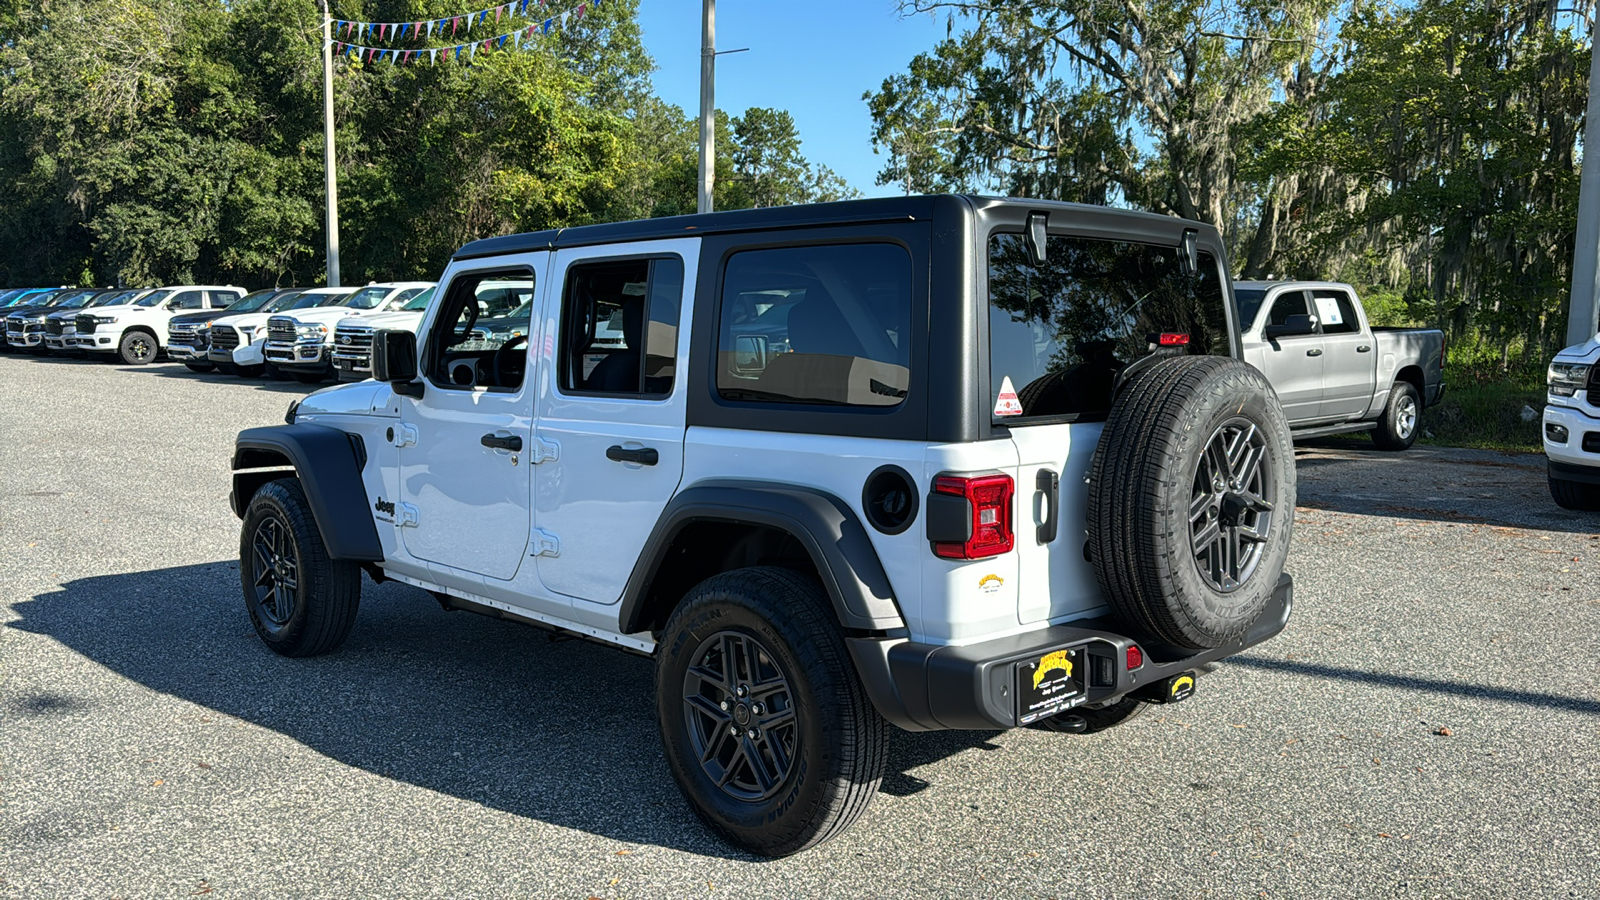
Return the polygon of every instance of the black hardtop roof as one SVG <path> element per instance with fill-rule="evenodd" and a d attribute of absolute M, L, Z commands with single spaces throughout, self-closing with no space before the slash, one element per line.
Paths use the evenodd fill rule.
<path fill-rule="evenodd" d="M 1091 217 L 1108 225 L 1120 220 L 1144 232 L 1153 226 L 1171 228 L 1183 220 L 1155 213 L 1057 201 L 963 195 L 919 195 L 728 211 L 554 229 L 482 239 L 466 244 L 454 254 L 453 259 L 472 259 L 567 247 L 725 233 L 881 222 L 931 220 L 940 202 L 953 200 L 977 212 L 1000 206 L 1071 213 L 1075 217 Z M 1213 228 L 1199 223 L 1187 223 L 1190 227 Z"/>

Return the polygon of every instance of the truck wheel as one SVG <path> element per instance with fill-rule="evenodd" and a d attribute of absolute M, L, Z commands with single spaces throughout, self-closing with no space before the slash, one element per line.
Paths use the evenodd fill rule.
<path fill-rule="evenodd" d="M 139 331 L 130 331 L 123 336 L 119 344 L 118 353 L 122 362 L 129 365 L 143 365 L 154 361 L 160 346 L 152 335 Z"/>
<path fill-rule="evenodd" d="M 1600 511 L 1600 485 L 1583 483 L 1547 476 L 1551 496 L 1559 506 L 1565 509 L 1579 511 Z"/>
<path fill-rule="evenodd" d="M 185 366 L 190 370 L 197 373 L 208 373 L 214 370 L 215 366 L 209 363 L 202 363 L 186 362 Z"/>
<path fill-rule="evenodd" d="M 313 656 L 330 651 L 343 642 L 354 622 L 359 603 L 360 569 L 354 562 L 330 560 L 300 483 L 294 479 L 279 479 L 262 486 L 251 500 L 244 519 L 240 545 L 240 574 L 246 609 L 259 636 L 274 652 L 291 657 Z"/>
<path fill-rule="evenodd" d="M 1089 489 L 1088 544 L 1099 586 L 1116 613 L 1131 626 L 1160 641 L 1194 650 L 1222 647 L 1242 638 L 1269 602 L 1287 557 L 1295 503 L 1295 472 L 1288 427 L 1275 392 L 1260 372 L 1241 361 L 1222 357 L 1190 356 L 1163 360 L 1137 373 L 1121 392 L 1110 413 L 1093 458 Z"/>
<path fill-rule="evenodd" d="M 1149 704 L 1135 699 L 1123 698 L 1101 708 L 1080 707 L 1049 717 L 1036 724 L 1042 730 L 1066 733 L 1089 734 L 1100 732 L 1135 719 L 1145 711 Z"/>
<path fill-rule="evenodd" d="M 840 834 L 861 814 L 878 789 L 886 763 L 888 728 L 862 690 L 821 586 L 809 577 L 778 567 L 753 567 L 718 575 L 697 585 L 673 614 L 660 637 L 656 685 L 657 711 L 667 763 L 681 791 L 703 821 L 734 845 L 769 858 L 790 855 Z"/>
<path fill-rule="evenodd" d="M 1421 406 L 1419 395 L 1415 387 L 1407 381 L 1397 381 L 1392 388 L 1385 408 L 1373 433 L 1373 443 L 1380 449 L 1390 451 L 1402 451 L 1411 447 L 1415 441 L 1418 429 Z"/>

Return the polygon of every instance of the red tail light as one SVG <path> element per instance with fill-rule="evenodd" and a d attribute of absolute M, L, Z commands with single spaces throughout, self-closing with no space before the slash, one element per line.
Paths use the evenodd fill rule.
<path fill-rule="evenodd" d="M 1159 346 L 1185 346 L 1189 344 L 1190 340 L 1190 335 L 1186 333 L 1163 333 L 1159 335 Z"/>
<path fill-rule="evenodd" d="M 1136 645 L 1130 645 L 1126 651 L 1126 669 L 1133 670 L 1142 666 L 1143 662 L 1143 657 L 1142 650 Z"/>
<path fill-rule="evenodd" d="M 966 500 L 971 517 L 969 536 L 965 542 L 935 542 L 934 551 L 938 557 L 953 559 L 979 559 L 1010 552 L 1014 545 L 1012 514 L 1013 481 L 1010 476 L 1001 474 L 975 477 L 940 476 L 934 480 L 933 488 L 936 493 L 962 497 Z"/>

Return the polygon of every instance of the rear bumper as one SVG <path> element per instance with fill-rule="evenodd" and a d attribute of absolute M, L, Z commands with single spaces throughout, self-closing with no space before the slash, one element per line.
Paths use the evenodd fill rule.
<path fill-rule="evenodd" d="M 1015 664 L 1037 659 L 1056 650 L 1079 649 L 1089 665 L 1081 703 L 1102 703 L 1163 684 L 1167 679 L 1196 670 L 1272 638 L 1285 628 L 1292 608 L 1292 578 L 1283 574 L 1266 609 L 1243 640 L 1226 647 L 1196 652 L 1141 643 L 1121 633 L 1122 627 L 1112 619 L 1098 619 L 1045 628 L 988 642 L 962 646 L 919 644 L 902 639 L 848 638 L 846 643 L 864 686 L 877 709 L 892 724 L 909 731 L 1012 728 L 1021 724 L 1014 692 Z M 1144 665 L 1129 672 L 1124 663 L 1127 648 L 1137 643 L 1144 654 Z"/>

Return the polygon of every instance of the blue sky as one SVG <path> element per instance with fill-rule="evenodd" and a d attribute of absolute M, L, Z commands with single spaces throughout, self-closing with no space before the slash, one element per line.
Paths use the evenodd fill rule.
<path fill-rule="evenodd" d="M 894 187 L 878 187 L 873 183 L 884 158 L 873 153 L 870 138 L 871 118 L 861 94 L 878 89 L 885 77 L 904 70 L 913 55 L 931 48 L 946 35 L 945 23 L 927 16 L 901 19 L 892 0 L 777 2 L 770 0 L 717 0 L 716 41 L 718 50 L 749 47 L 750 51 L 717 57 L 716 106 L 733 116 L 757 105 L 788 110 L 796 120 L 807 159 L 828 165 L 867 197 L 898 193 Z M 660 68 L 652 77 L 658 95 L 694 116 L 698 113 L 701 9 L 699 0 L 641 0 L 639 17 L 645 45 Z"/>

